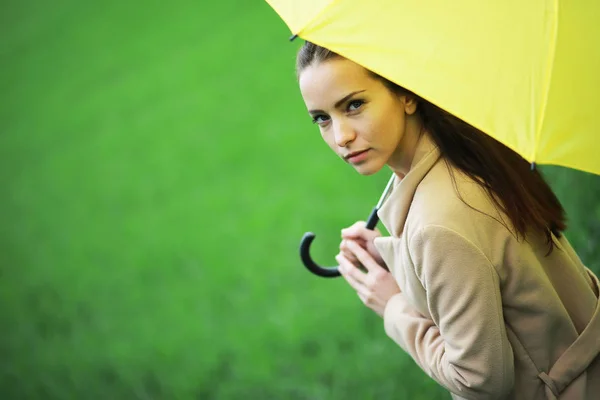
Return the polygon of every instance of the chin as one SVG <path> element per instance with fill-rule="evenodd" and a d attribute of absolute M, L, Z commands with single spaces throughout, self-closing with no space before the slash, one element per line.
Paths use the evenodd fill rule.
<path fill-rule="evenodd" d="M 360 174 L 364 176 L 369 176 L 375 174 L 381 170 L 382 168 L 383 167 L 372 163 L 364 163 L 366 164 L 354 166 L 355 170 Z"/>
<path fill-rule="evenodd" d="M 368 176 L 373 175 L 378 171 L 371 171 L 365 172 L 359 171 L 359 173 L 363 176 Z"/>

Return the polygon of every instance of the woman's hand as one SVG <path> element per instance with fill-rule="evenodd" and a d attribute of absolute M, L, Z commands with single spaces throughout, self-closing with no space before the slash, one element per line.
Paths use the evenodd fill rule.
<path fill-rule="evenodd" d="M 385 263 L 374 244 L 374 239 L 381 236 L 381 233 L 377 230 L 370 230 L 366 228 L 366 222 L 362 221 L 358 221 L 348 228 L 342 229 L 341 233 L 342 239 L 340 246 L 341 254 L 343 255 L 352 263 L 357 267 L 360 267 L 360 263 L 352 251 L 349 250 L 348 245 L 349 241 L 353 241 L 357 243 L 370 254 L 371 257 L 379 264 L 385 267 Z"/>
<path fill-rule="evenodd" d="M 346 247 L 354 256 L 366 269 L 367 273 L 363 272 L 350 261 L 342 252 L 335 257 L 339 265 L 339 271 L 344 278 L 356 292 L 365 305 L 375 311 L 379 316 L 383 316 L 384 310 L 390 298 L 401 291 L 393 275 L 379 264 L 375 260 L 367 251 L 354 241 L 347 241 Z"/>

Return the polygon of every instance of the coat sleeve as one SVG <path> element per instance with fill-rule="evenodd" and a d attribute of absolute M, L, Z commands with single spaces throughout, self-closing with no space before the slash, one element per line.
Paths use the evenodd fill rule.
<path fill-rule="evenodd" d="M 415 234 L 408 242 L 409 251 L 416 273 L 425 290 L 431 319 L 423 316 L 411 307 L 402 293 L 396 295 L 388 302 L 384 314 L 384 322 L 387 335 L 406 351 L 427 374 L 456 395 L 468 399 L 498 399 L 506 397 L 512 391 L 514 379 L 513 353 L 507 338 L 503 316 L 498 274 L 489 260 L 475 245 L 456 232 L 440 226 L 428 226 Z"/>

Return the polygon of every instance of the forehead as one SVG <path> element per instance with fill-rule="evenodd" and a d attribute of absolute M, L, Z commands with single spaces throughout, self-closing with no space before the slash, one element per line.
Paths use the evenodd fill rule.
<path fill-rule="evenodd" d="M 361 90 L 367 90 L 373 87 L 377 82 L 368 72 L 365 68 L 349 60 L 340 58 L 336 58 L 322 62 L 315 63 L 304 69 L 300 75 L 299 80 L 300 90 L 308 108 L 320 108 L 331 107 L 338 100 L 351 92 Z"/>

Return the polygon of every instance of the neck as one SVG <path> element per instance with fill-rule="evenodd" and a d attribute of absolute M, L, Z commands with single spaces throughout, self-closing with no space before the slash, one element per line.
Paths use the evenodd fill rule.
<path fill-rule="evenodd" d="M 401 179 L 409 172 L 419 140 L 423 133 L 422 124 L 417 118 L 409 118 L 406 120 L 405 133 L 396 150 L 388 162 L 388 165 L 395 174 Z"/>

